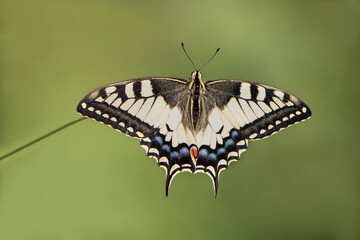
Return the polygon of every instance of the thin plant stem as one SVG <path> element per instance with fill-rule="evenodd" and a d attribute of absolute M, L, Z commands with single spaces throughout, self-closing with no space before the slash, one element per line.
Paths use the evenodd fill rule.
<path fill-rule="evenodd" d="M 85 119 L 86 119 L 86 117 L 82 117 L 82 118 L 77 119 L 62 126 L 40 137 L 24 145 L 19 147 L 12 151 L 2 156 L 0 156 L 0 161 L 22 150 L 44 139 L 64 129 L 81 121 Z"/>

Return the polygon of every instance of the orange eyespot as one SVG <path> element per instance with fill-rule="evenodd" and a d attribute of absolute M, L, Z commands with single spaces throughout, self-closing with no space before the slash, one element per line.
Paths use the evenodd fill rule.
<path fill-rule="evenodd" d="M 198 155 L 198 148 L 197 147 L 193 145 L 194 146 L 191 146 L 190 150 L 191 156 L 195 159 L 197 159 Z"/>

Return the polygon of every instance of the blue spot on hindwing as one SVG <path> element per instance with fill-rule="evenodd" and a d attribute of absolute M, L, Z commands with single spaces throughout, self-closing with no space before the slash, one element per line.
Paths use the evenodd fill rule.
<path fill-rule="evenodd" d="M 157 135 L 154 137 L 154 141 L 161 145 L 163 144 L 163 138 L 161 136 Z"/>
<path fill-rule="evenodd" d="M 217 153 L 218 155 L 226 153 L 226 152 L 225 148 L 221 148 L 219 149 L 218 149 Z"/>
<path fill-rule="evenodd" d="M 189 149 L 186 147 L 182 147 L 180 150 L 180 155 L 185 156 L 189 155 Z"/>
<path fill-rule="evenodd" d="M 237 132 L 238 131 L 233 130 L 231 133 L 231 137 L 234 139 L 235 139 L 240 136 L 239 135 Z"/>
<path fill-rule="evenodd" d="M 207 163 L 209 151 L 205 148 L 201 148 L 199 151 L 198 157 L 196 163 L 197 166 L 203 166 L 203 167 L 207 166 Z"/>
<path fill-rule="evenodd" d="M 224 146 L 225 144 L 225 148 L 229 148 L 227 147 L 231 146 L 235 145 L 234 141 L 232 139 L 228 139 L 226 140 Z"/>
<path fill-rule="evenodd" d="M 173 151 L 173 153 L 172 151 L 170 155 L 171 159 L 178 159 L 179 157 L 179 153 L 177 151 Z"/>
<path fill-rule="evenodd" d="M 199 157 L 207 157 L 208 153 L 208 150 L 203 148 L 203 150 L 202 148 L 199 152 Z"/>
<path fill-rule="evenodd" d="M 167 145 L 162 145 L 161 148 L 164 152 L 169 153 L 170 151 L 170 146 L 166 144 Z"/>
<path fill-rule="evenodd" d="M 217 157 L 215 153 L 210 153 L 208 157 L 209 161 L 213 161 L 216 162 L 216 159 Z"/>

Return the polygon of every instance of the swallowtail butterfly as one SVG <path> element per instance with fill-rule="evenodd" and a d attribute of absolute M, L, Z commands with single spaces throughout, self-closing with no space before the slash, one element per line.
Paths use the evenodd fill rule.
<path fill-rule="evenodd" d="M 248 81 L 236 80 L 215 80 L 204 82 L 201 73 L 197 70 L 192 73 L 190 81 L 176 78 L 164 77 L 145 77 L 118 82 L 95 89 L 84 97 L 77 106 L 77 111 L 83 115 L 105 124 L 131 137 L 139 138 L 141 146 L 145 149 L 147 156 L 155 158 L 159 166 L 164 168 L 166 172 L 166 195 L 168 195 L 170 184 L 175 175 L 183 171 L 207 173 L 212 180 L 216 197 L 220 172 L 228 167 L 231 162 L 239 160 L 240 154 L 247 149 L 248 141 L 261 139 L 269 136 L 291 125 L 309 118 L 311 114 L 309 107 L 301 100 L 288 92 L 265 85 Z"/>

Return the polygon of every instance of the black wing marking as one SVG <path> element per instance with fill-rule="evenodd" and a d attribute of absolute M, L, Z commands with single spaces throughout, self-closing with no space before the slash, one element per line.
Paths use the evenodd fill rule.
<path fill-rule="evenodd" d="M 233 122 L 234 128 L 240 130 L 243 137 L 250 140 L 257 140 L 271 135 L 289 126 L 301 121 L 308 119 L 311 115 L 311 110 L 304 102 L 295 96 L 285 91 L 261 84 L 246 81 L 236 80 L 214 80 L 206 83 L 207 89 L 214 98 L 215 103 L 226 116 L 230 119 L 237 119 Z"/>

